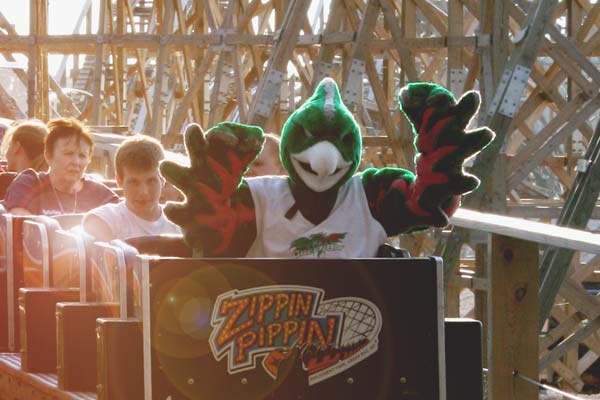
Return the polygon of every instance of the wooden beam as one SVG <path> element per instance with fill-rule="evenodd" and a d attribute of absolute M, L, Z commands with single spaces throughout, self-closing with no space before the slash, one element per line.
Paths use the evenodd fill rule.
<path fill-rule="evenodd" d="M 402 69 L 410 81 L 415 82 L 419 80 L 418 74 L 414 64 L 412 56 L 409 49 L 406 45 L 400 26 L 398 19 L 395 15 L 392 4 L 390 0 L 379 0 L 380 5 L 386 22 L 392 36 L 393 42 L 396 46 L 396 50 L 400 56 L 400 62 Z"/>
<path fill-rule="evenodd" d="M 488 311 L 488 296 L 487 291 L 475 290 L 475 318 L 483 323 L 484 327 L 482 331 L 482 358 L 484 363 L 484 367 L 487 368 L 488 354 L 488 340 L 489 330 L 487 326 L 489 320 Z M 487 243 L 482 243 L 475 245 L 475 275 L 474 280 L 479 279 L 487 283 L 487 288 L 489 291 L 489 268 Z"/>
<path fill-rule="evenodd" d="M 539 253 L 538 244 L 498 235 L 492 235 L 490 245 L 489 270 L 491 284 L 488 293 L 488 313 L 489 317 L 488 328 L 488 398 L 495 400 L 538 400 L 538 388 L 514 378 L 513 374 L 514 370 L 528 377 L 538 377 L 537 289 L 537 258 Z"/>
<path fill-rule="evenodd" d="M 464 204 L 470 207 L 479 208 L 489 206 L 490 200 L 497 195 L 498 190 L 491 178 L 494 174 L 497 155 L 501 153 L 515 112 L 519 105 L 522 92 L 529 78 L 531 67 L 535 61 L 548 25 L 552 19 L 557 0 L 540 0 L 536 5 L 535 11 L 530 14 L 528 29 L 525 36 L 516 46 L 512 56 L 505 69 L 505 77 L 496 88 L 494 100 L 488 109 L 487 125 L 496 132 L 496 138 L 485 151 L 479 154 L 471 170 L 485 183 L 481 187 L 464 199 Z M 457 267 L 460 244 L 466 239 L 466 231 L 458 230 L 454 236 L 453 240 L 448 242 L 444 248 L 443 257 L 445 261 L 445 276 L 451 276 L 452 271 Z"/>
<path fill-rule="evenodd" d="M 296 1 L 290 3 L 287 8 L 280 30 L 280 35 L 277 42 L 271 54 L 264 73 L 258 85 L 255 95 L 248 112 L 247 123 L 260 126 L 264 125 L 272 114 L 275 101 L 279 96 L 279 91 L 284 78 L 287 74 L 287 64 L 292 54 L 296 43 L 297 43 L 300 29 L 304 19 L 300 18 L 307 13 L 310 2 L 306 1 Z"/>
<path fill-rule="evenodd" d="M 152 114 L 152 119 L 147 133 L 158 138 L 164 133 L 162 128 L 163 122 L 163 108 L 162 99 L 165 81 L 167 59 L 169 50 L 165 46 L 161 44 L 156 62 L 156 77 L 154 87 Z M 164 5 L 164 14 L 158 14 L 157 18 L 161 18 L 161 35 L 171 34 L 173 21 L 174 9 L 172 0 L 167 0 Z"/>
<path fill-rule="evenodd" d="M 570 133 L 580 125 L 587 120 L 590 115 L 597 110 L 598 105 L 591 102 L 586 102 L 585 98 L 582 93 L 561 109 L 557 116 L 548 124 L 532 139 L 527 144 L 514 158 L 507 173 L 508 175 L 509 186 L 513 187 L 529 174 L 535 166 L 539 165 L 544 158 L 549 155 L 557 142 L 557 132 L 561 131 Z M 578 126 L 574 126 L 573 120 L 579 121 Z M 570 129 L 564 129 L 568 125 Z M 575 115 L 580 117 L 574 118 Z"/>
<path fill-rule="evenodd" d="M 596 317 L 596 318 L 587 322 L 582 324 L 582 328 L 561 343 L 550 352 L 541 358 L 539 364 L 540 369 L 543 369 L 559 359 L 570 350 L 574 349 L 586 338 L 600 329 L 600 317 Z"/>
<path fill-rule="evenodd" d="M 333 56 L 334 58 L 336 47 L 331 45 L 323 43 L 320 48 L 310 90 L 312 91 L 321 80 L 328 76 L 333 78 L 339 73 L 333 63 Z M 345 8 L 342 3 L 342 0 L 332 0 L 330 4 L 329 17 L 324 34 L 331 34 L 335 32 L 339 32 L 345 13 Z"/>
<path fill-rule="evenodd" d="M 204 84 L 204 78 L 211 65 L 216 53 L 212 51 L 209 51 L 202 60 L 201 64 L 197 68 L 195 72 L 195 76 L 186 94 L 175 111 L 166 134 L 171 135 L 175 135 L 179 132 L 186 117 L 187 111 L 192 103 L 193 100 L 198 92 Z"/>
<path fill-rule="evenodd" d="M 49 95 L 47 54 L 35 41 L 29 44 L 28 53 L 29 58 L 28 63 L 28 115 L 42 120 L 46 121 L 50 118 L 49 101 Z M 41 2 L 34 0 L 30 0 L 30 36 L 35 38 L 42 36 L 47 35 L 47 2 Z"/>
<path fill-rule="evenodd" d="M 446 86 L 458 97 L 463 94 L 467 72 L 463 69 L 462 52 L 462 47 L 450 46 L 448 48 L 448 64 L 446 80 L 447 84 Z M 448 5 L 448 36 L 459 36 L 463 35 L 463 21 L 464 9 L 462 2 L 459 0 L 449 0 Z"/>
<path fill-rule="evenodd" d="M 114 87 L 116 124 L 120 126 L 123 122 L 123 98 L 125 94 L 124 91 L 124 76 L 126 64 L 126 54 L 125 49 L 119 48 L 112 48 L 113 62 L 113 66 L 112 70 L 113 74 L 113 83 Z M 124 34 L 126 31 L 126 9 L 123 3 L 130 0 L 117 0 L 117 6 L 115 10 L 116 16 L 116 26 L 113 31 L 117 34 Z M 111 15 L 111 21 L 113 19 Z"/>
<path fill-rule="evenodd" d="M 148 83 L 146 78 L 145 67 L 145 57 L 140 48 L 136 48 L 135 51 L 137 60 L 136 67 L 140 81 L 142 91 L 147 114 L 147 117 L 150 121 L 152 118 L 152 109 L 148 91 Z M 131 30 L 134 31 L 134 16 L 129 1 L 125 1 L 125 6 L 128 17 Z"/>
<path fill-rule="evenodd" d="M 209 127 L 214 125 L 223 119 L 223 113 L 226 106 L 230 99 L 229 90 L 229 86 L 232 82 L 232 74 L 241 74 L 241 71 L 233 71 L 233 67 L 232 52 L 233 48 L 229 46 L 219 46 L 219 53 L 216 67 L 214 75 L 214 82 L 212 92 L 210 98 L 210 107 L 208 123 Z M 223 25 L 219 27 L 222 31 L 232 29 L 233 19 L 233 13 L 237 0 L 229 0 L 226 14 L 223 20 Z"/>
<path fill-rule="evenodd" d="M 477 230 L 534 242 L 545 245 L 567 248 L 574 250 L 595 253 L 600 253 L 600 234 L 543 223 L 525 220 L 489 213 L 484 213 L 470 210 L 460 207 L 450 219 L 450 223 L 455 226 L 468 228 L 471 230 Z"/>
<path fill-rule="evenodd" d="M 586 153 L 585 159 L 588 163 L 586 168 L 578 173 L 573 188 L 569 193 L 557 225 L 585 229 L 591 216 L 600 192 L 600 165 L 598 164 L 600 156 L 600 125 L 599 123 Z M 547 248 L 544 253 L 540 267 L 540 317 L 545 319 L 548 315 L 553 301 L 566 275 L 568 266 L 573 256 L 573 252 L 562 249 Z"/>
<path fill-rule="evenodd" d="M 104 56 L 104 47 L 102 43 L 97 43 L 95 49 L 95 61 L 93 75 L 93 86 L 92 111 L 90 119 L 93 125 L 103 125 L 102 116 L 102 103 L 104 98 L 103 94 L 104 78 L 103 68 Z M 106 10 L 110 3 L 106 0 L 100 0 L 98 26 L 98 30 L 97 37 L 102 38 L 104 34 L 106 25 Z"/>

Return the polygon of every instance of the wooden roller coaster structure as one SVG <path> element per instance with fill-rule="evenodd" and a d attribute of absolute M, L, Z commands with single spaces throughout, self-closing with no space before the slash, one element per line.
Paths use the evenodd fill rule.
<path fill-rule="evenodd" d="M 9 63 L 19 56 L 27 58 L 27 69 L 0 67 L 0 116 L 11 118 L 35 117 L 46 120 L 56 115 L 74 115 L 93 125 L 111 125 L 161 138 L 169 147 L 178 148 L 185 123 L 196 121 L 206 127 L 225 119 L 260 125 L 268 131 L 279 132 L 288 115 L 305 100 L 321 77 L 332 76 L 340 83 L 345 103 L 353 110 L 364 134 L 364 165 L 413 167 L 412 134 L 398 111 L 396 98 L 399 88 L 412 80 L 441 82 L 458 95 L 474 88 L 483 94 L 477 125 L 486 124 L 496 131 L 497 141 L 470 166 L 486 185 L 463 200 L 468 208 L 526 218 L 533 218 L 574 228 L 595 230 L 598 214 L 600 130 L 597 125 L 600 102 L 600 3 L 589 0 L 444 0 L 228 0 L 103 0 L 82 2 L 81 16 L 72 35 L 48 34 L 54 9 L 44 1 L 30 0 L 29 32 L 23 35 L 0 14 L 0 51 Z M 540 365 L 560 375 L 566 385 L 580 391 L 583 387 L 582 373 L 599 357 L 600 345 L 590 324 L 597 318 L 598 302 L 579 285 L 595 281 L 600 257 L 580 252 L 546 249 L 539 264 L 539 320 L 543 322 L 550 315 L 558 325 L 540 336 Z M 466 285 L 476 293 L 474 314 L 487 321 L 485 299 L 491 284 L 484 266 L 487 243 L 482 236 L 459 226 L 450 230 L 432 232 L 399 241 L 414 254 L 442 254 L 445 262 L 447 315 L 459 314 L 459 295 Z M 567 337 L 592 349 L 580 358 L 575 344 L 562 348 L 561 357 L 545 357 L 556 340 Z M 19 100 L 2 76 L 8 69 L 28 93 Z M 48 73 L 49 54 L 63 54 L 67 60 L 54 77 Z"/>

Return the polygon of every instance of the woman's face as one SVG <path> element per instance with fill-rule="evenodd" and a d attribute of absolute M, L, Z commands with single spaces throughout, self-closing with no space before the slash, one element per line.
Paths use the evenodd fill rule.
<path fill-rule="evenodd" d="M 46 153 L 46 159 L 51 171 L 57 178 L 74 184 L 80 180 L 91 159 L 91 147 L 85 140 L 80 140 L 75 136 L 69 136 L 57 139 L 51 154 Z"/>
<path fill-rule="evenodd" d="M 24 152 L 19 142 L 12 139 L 6 150 L 5 157 L 7 161 L 7 171 L 19 172 L 19 158 L 24 156 Z"/>

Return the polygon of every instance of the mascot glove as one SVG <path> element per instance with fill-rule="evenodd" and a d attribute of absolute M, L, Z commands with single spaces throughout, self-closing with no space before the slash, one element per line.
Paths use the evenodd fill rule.
<path fill-rule="evenodd" d="M 191 124 L 185 130 L 185 145 L 190 161 L 190 166 L 184 166 L 165 160 L 160 167 L 162 175 L 185 194 L 187 200 L 183 203 L 169 203 L 165 208 L 165 213 L 170 220 L 182 227 L 188 244 L 195 248 L 203 247 L 210 249 L 207 254 L 218 254 L 229 244 L 237 226 L 254 218 L 254 212 L 233 199 L 235 193 L 249 164 L 258 156 L 264 140 L 262 128 L 228 122 L 224 122 L 215 126 L 204 133 L 199 125 Z"/>
<path fill-rule="evenodd" d="M 441 86 L 430 83 L 415 83 L 409 85 L 400 92 L 399 99 L 400 110 L 404 112 L 411 123 L 416 134 L 415 143 L 418 152 L 424 155 L 428 155 L 437 150 L 447 146 L 454 147 L 456 152 L 453 158 L 461 167 L 463 161 L 484 148 L 494 137 L 493 132 L 486 128 L 482 128 L 470 131 L 465 130 L 470 121 L 477 111 L 480 103 L 479 93 L 473 91 L 464 94 L 457 103 L 451 92 Z"/>

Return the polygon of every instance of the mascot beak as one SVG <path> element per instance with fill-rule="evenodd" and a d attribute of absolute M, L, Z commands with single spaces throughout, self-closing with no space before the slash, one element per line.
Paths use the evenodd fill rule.
<path fill-rule="evenodd" d="M 299 153 L 291 155 L 292 164 L 300 177 L 308 187 L 318 192 L 326 190 L 333 186 L 346 174 L 352 163 L 344 160 L 340 152 L 333 144 L 328 141 L 320 141 L 307 149 Z"/>
<path fill-rule="evenodd" d="M 334 145 L 327 141 L 323 141 L 318 143 L 308 151 L 306 159 L 312 170 L 316 172 L 317 175 L 321 177 L 328 176 L 334 173 L 343 160 L 340 153 Z"/>

